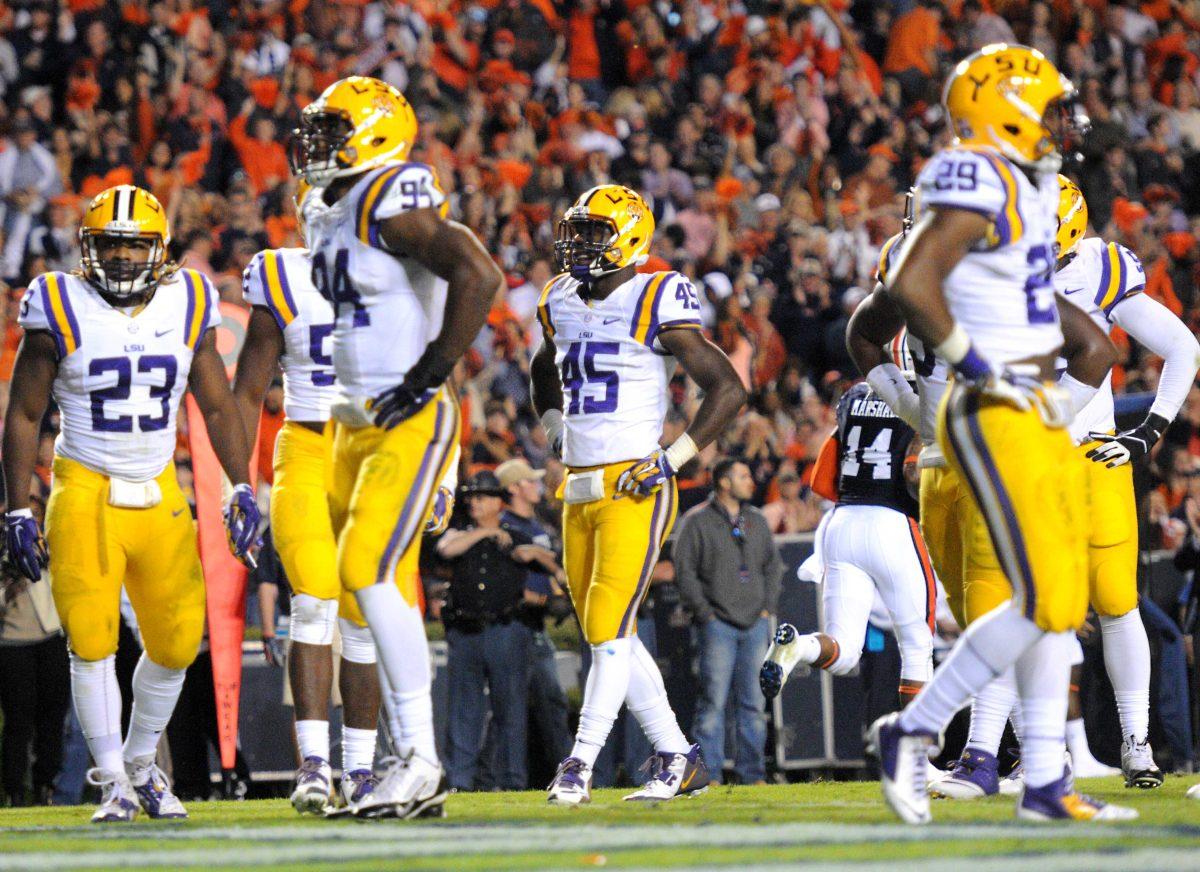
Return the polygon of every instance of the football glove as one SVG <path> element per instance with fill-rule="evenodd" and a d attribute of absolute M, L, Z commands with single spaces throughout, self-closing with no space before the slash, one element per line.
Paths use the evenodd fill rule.
<path fill-rule="evenodd" d="M 257 535 L 262 518 L 251 487 L 247 482 L 236 485 L 224 509 L 224 521 L 230 550 L 237 559 L 250 568 L 256 568 L 256 563 L 250 549 L 261 545 L 261 538 Z"/>
<path fill-rule="evenodd" d="M 263 650 L 264 658 L 269 666 L 276 667 L 282 667 L 285 663 L 285 659 L 287 651 L 287 644 L 286 640 L 275 636 L 263 638 Z"/>
<path fill-rule="evenodd" d="M 677 474 L 669 460 L 665 451 L 661 449 L 653 454 L 637 462 L 621 473 L 616 484 L 614 498 L 625 496 L 651 496 Z"/>
<path fill-rule="evenodd" d="M 1092 432 L 1088 434 L 1089 439 L 1102 443 L 1090 449 L 1085 456 L 1097 463 L 1103 463 L 1109 468 L 1135 462 L 1149 453 L 1162 436 L 1170 422 L 1161 416 L 1151 412 L 1142 424 L 1132 429 L 1114 434 Z"/>
<path fill-rule="evenodd" d="M 369 407 L 374 414 L 374 424 L 384 430 L 389 430 L 417 414 L 437 395 L 439 387 L 428 387 L 421 390 L 415 390 L 402 383 L 376 396 Z"/>
<path fill-rule="evenodd" d="M 6 559 L 21 575 L 33 582 L 40 581 L 43 568 L 48 564 L 48 552 L 41 528 L 29 508 L 8 511 L 4 516 L 5 528 Z"/>
<path fill-rule="evenodd" d="M 448 526 L 454 507 L 454 495 L 450 488 L 441 485 L 434 497 L 431 514 L 425 525 L 424 532 L 428 535 L 436 535 L 444 532 Z"/>

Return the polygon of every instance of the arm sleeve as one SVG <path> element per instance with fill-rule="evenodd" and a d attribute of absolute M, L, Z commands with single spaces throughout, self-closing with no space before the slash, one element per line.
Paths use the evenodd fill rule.
<path fill-rule="evenodd" d="M 634 338 L 660 353 L 667 353 L 657 340 L 664 330 L 679 329 L 702 329 L 699 298 L 695 289 L 687 278 L 677 273 L 670 272 L 658 274 L 648 282 L 638 299 L 632 325 Z"/>
<path fill-rule="evenodd" d="M 357 204 L 355 226 L 359 241 L 373 247 L 384 248 L 379 229 L 380 222 L 405 212 L 426 208 L 437 208 L 444 218 L 448 210 L 448 201 L 438 182 L 435 171 L 428 165 L 417 163 L 403 163 L 383 170 L 371 177 L 364 187 Z"/>
<path fill-rule="evenodd" d="M 705 622 L 712 614 L 712 609 L 704 595 L 703 590 L 697 571 L 700 555 L 700 535 L 695 515 L 685 519 L 681 527 L 679 535 L 673 546 L 672 556 L 675 567 L 676 581 L 684 605 L 693 612 L 698 622 Z"/>
<path fill-rule="evenodd" d="M 1109 321 L 1114 321 L 1113 314 L 1118 304 L 1144 290 L 1146 285 L 1146 277 L 1141 262 L 1132 251 L 1116 243 L 1109 242 L 1100 253 L 1100 280 L 1094 300 L 1095 304 Z"/>
<path fill-rule="evenodd" d="M 1163 358 L 1164 362 L 1156 397 L 1150 411 L 1169 421 L 1174 420 L 1194 382 L 1200 362 L 1200 344 L 1190 330 L 1164 306 L 1144 294 L 1124 297 L 1120 305 L 1113 308 L 1110 317 L 1119 326 L 1155 354 Z"/>

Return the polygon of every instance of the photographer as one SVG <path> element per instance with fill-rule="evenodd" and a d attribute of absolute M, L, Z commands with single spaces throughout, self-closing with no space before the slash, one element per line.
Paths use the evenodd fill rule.
<path fill-rule="evenodd" d="M 561 573 L 549 549 L 533 544 L 529 536 L 503 519 L 505 491 L 494 473 L 479 472 L 462 488 L 471 522 L 466 528 L 448 530 L 437 544 L 439 557 L 452 562 L 452 576 L 443 612 L 448 648 L 449 718 L 447 771 L 452 789 L 473 790 L 482 746 L 485 707 L 490 700 L 497 749 L 496 783 L 503 790 L 524 790 L 527 786 L 526 742 L 530 652 L 530 632 L 520 621 L 530 563 L 552 575 Z"/>

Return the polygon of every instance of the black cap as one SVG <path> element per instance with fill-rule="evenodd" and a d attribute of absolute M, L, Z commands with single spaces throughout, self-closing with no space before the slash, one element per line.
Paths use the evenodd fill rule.
<path fill-rule="evenodd" d="M 490 471 L 485 470 L 477 473 L 471 477 L 463 487 L 462 491 L 465 496 L 476 495 L 488 495 L 501 497 L 505 496 L 505 491 L 496 475 Z"/>

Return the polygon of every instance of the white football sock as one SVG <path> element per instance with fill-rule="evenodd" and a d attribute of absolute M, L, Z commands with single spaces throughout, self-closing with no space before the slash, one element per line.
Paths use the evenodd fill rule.
<path fill-rule="evenodd" d="M 814 633 L 797 636 L 794 642 L 799 662 L 813 665 L 822 660 L 819 635 Z"/>
<path fill-rule="evenodd" d="M 84 661 L 71 652 L 70 658 L 71 690 L 75 711 L 96 767 L 123 774 L 121 730 L 121 696 L 115 673 L 115 654 L 98 661 Z"/>
<path fill-rule="evenodd" d="M 690 749 L 690 745 L 678 724 L 677 719 L 669 703 L 660 671 L 656 662 L 639 638 L 633 635 L 629 685 L 625 699 L 627 707 L 638 721 L 643 731 L 657 752 L 686 754 Z"/>
<path fill-rule="evenodd" d="M 1126 614 L 1116 617 L 1100 617 L 1106 670 L 1113 686 L 1123 738 L 1134 736 L 1136 741 L 1145 741 L 1148 732 L 1149 716 L 1149 691 L 1151 668 L 1149 643 L 1139 610 L 1135 608 Z"/>
<path fill-rule="evenodd" d="M 1099 766 L 1103 764 L 1096 760 L 1090 749 L 1086 733 L 1085 724 L 1082 718 L 1066 721 L 1065 728 L 1066 746 L 1071 755 L 1074 768 L 1078 769 L 1081 765 L 1086 764 Z"/>
<path fill-rule="evenodd" d="M 633 640 L 626 637 L 591 646 L 592 660 L 586 681 L 577 735 L 571 755 L 592 767 L 606 741 L 628 691 L 630 680 Z"/>
<path fill-rule="evenodd" d="M 330 760 L 330 726 L 328 721 L 314 719 L 296 720 L 295 729 L 298 749 L 302 760 L 311 757 L 317 757 L 326 762 Z"/>
<path fill-rule="evenodd" d="M 1046 633 L 1017 660 L 1014 670 L 1023 713 L 1022 762 L 1026 784 L 1032 787 L 1042 787 L 1063 777 L 1065 753 L 1065 728 L 1073 632 Z"/>
<path fill-rule="evenodd" d="M 358 604 L 369 625 L 376 645 L 378 661 L 386 681 L 382 688 L 397 751 L 402 757 L 412 750 L 430 762 L 438 761 L 435 738 L 431 694 L 431 669 L 427 640 L 421 613 L 416 607 L 407 605 L 395 584 L 386 583 L 372 585 L 355 593 Z"/>
<path fill-rule="evenodd" d="M 967 741 L 967 747 L 986 752 L 994 756 L 998 753 L 1004 730 L 1017 700 L 1017 692 L 1014 671 L 1010 668 L 980 691 L 976 696 L 972 704 L 969 737 Z"/>
<path fill-rule="evenodd" d="M 1023 742 L 1025 732 L 1022 706 L 1019 697 L 1014 702 L 1013 708 L 1010 714 L 1010 718 L 1016 738 L 1019 743 Z M 1015 674 L 1014 676 L 1014 687 L 1015 685 Z"/>
<path fill-rule="evenodd" d="M 373 770 L 377 731 L 373 729 L 362 729 L 343 726 L 342 731 L 342 767 L 343 773 L 358 770 Z"/>
<path fill-rule="evenodd" d="M 955 644 L 950 654 L 916 698 L 900 715 L 899 725 L 906 731 L 922 731 L 938 735 L 970 698 L 1011 666 L 1021 654 L 1044 633 L 1033 622 L 1025 618 L 1010 600 L 972 623 Z"/>
<path fill-rule="evenodd" d="M 123 756 L 128 761 L 155 754 L 162 733 L 171 718 L 183 686 L 186 670 L 168 668 L 154 663 L 144 651 L 133 674 L 132 689 L 133 701 L 128 735 L 124 743 Z"/>

